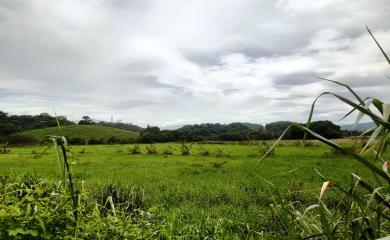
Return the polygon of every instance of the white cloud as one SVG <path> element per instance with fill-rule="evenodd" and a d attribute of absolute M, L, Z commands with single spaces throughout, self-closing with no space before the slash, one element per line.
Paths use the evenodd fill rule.
<path fill-rule="evenodd" d="M 389 70 L 376 46 L 363 27 L 367 24 L 372 27 L 378 40 L 386 47 L 386 43 L 390 42 L 390 22 L 385 20 L 389 18 L 390 6 L 386 0 L 336 1 L 249 1 L 130 1 L 62 1 L 54 3 L 50 1 L 29 2 L 19 1 L 3 1 L 0 5 L 0 110 L 12 113 L 29 113 L 51 112 L 54 105 L 58 112 L 76 120 L 86 113 L 95 118 L 106 120 L 111 116 L 143 125 L 150 124 L 168 125 L 180 123 L 248 121 L 264 123 L 284 119 L 300 121 L 304 120 L 311 102 L 317 94 L 326 89 L 338 90 L 330 84 L 316 81 L 311 75 L 325 76 L 337 80 L 344 80 L 365 94 L 383 97 L 386 102 L 390 100 L 383 90 L 390 90 L 389 81 L 383 75 Z M 336 120 L 346 107 L 332 102 L 332 106 L 322 105 L 318 117 Z"/>

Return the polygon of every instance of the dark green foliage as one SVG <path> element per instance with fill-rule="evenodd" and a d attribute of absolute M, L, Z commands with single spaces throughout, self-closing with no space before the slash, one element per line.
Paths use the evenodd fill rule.
<path fill-rule="evenodd" d="M 38 115 L 33 116 L 29 115 L 12 115 L 10 116 L 6 113 L 0 111 L 0 136 L 8 135 L 19 132 L 31 130 L 57 126 L 57 121 L 55 117 L 53 117 L 46 113 L 42 113 Z M 69 121 L 63 116 L 58 116 L 58 120 L 61 125 L 71 125 L 75 123 Z"/>
<path fill-rule="evenodd" d="M 120 138 L 115 136 L 112 136 L 107 139 L 107 144 L 118 144 L 122 143 L 123 139 Z"/>
<path fill-rule="evenodd" d="M 71 145 L 84 145 L 86 144 L 86 140 L 78 137 L 74 137 L 76 138 L 68 138 L 68 143 Z"/>
<path fill-rule="evenodd" d="M 10 144 L 8 145 L 33 145 L 38 143 L 41 142 L 31 136 L 25 135 L 11 135 L 7 136 L 3 136 L 0 140 L 0 142 L 6 142 Z"/>
<path fill-rule="evenodd" d="M 104 139 L 100 138 L 102 139 L 98 139 L 92 138 L 88 140 L 88 145 L 89 145 L 104 144 L 105 143 Z"/>
<path fill-rule="evenodd" d="M 80 125 L 92 125 L 97 124 L 88 116 L 84 116 L 83 115 L 82 120 L 81 120 L 77 123 Z"/>

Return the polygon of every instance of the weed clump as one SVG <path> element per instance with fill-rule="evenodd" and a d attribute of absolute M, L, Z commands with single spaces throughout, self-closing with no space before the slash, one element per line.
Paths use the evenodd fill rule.
<path fill-rule="evenodd" d="M 216 158 L 217 156 L 218 158 L 223 157 L 228 157 L 232 156 L 229 154 L 231 153 L 223 149 L 217 149 L 215 153 L 214 153 Z"/>
<path fill-rule="evenodd" d="M 138 144 L 136 144 L 130 147 L 129 148 L 128 150 L 129 154 L 133 155 L 137 154 L 141 154 L 141 152 L 140 148 Z"/>
<path fill-rule="evenodd" d="M 0 145 L 0 154 L 6 154 L 11 152 L 10 148 L 8 147 L 8 143 L 7 143 Z"/>
<path fill-rule="evenodd" d="M 210 156 L 211 153 L 210 153 L 209 149 L 202 147 L 200 150 L 199 154 L 202 156 Z"/>
<path fill-rule="evenodd" d="M 182 143 L 180 148 L 181 154 L 181 155 L 185 156 L 186 155 L 190 155 L 190 149 L 191 145 L 187 145 L 183 143 Z"/>
<path fill-rule="evenodd" d="M 151 145 L 146 146 L 146 150 L 148 154 L 157 154 L 158 151 L 156 146 L 153 144 L 149 144 Z"/>
<path fill-rule="evenodd" d="M 163 151 L 162 154 L 166 157 L 169 155 L 173 155 L 173 151 L 170 147 L 166 147 Z"/>
<path fill-rule="evenodd" d="M 262 156 L 263 156 L 267 154 L 267 156 L 274 156 L 275 154 L 275 148 L 269 145 L 267 142 L 263 141 L 258 147 L 258 151 L 261 157 Z"/>

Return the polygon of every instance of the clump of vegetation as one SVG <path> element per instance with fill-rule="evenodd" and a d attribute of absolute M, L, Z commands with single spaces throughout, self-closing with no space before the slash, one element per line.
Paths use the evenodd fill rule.
<path fill-rule="evenodd" d="M 0 147 L 0 154 L 6 154 L 11 152 L 10 148 L 8 147 L 8 143 L 3 143 L 5 144 L 1 144 Z"/>
<path fill-rule="evenodd" d="M 86 149 L 85 148 L 81 148 L 79 152 L 81 154 L 85 154 L 86 153 Z"/>
<path fill-rule="evenodd" d="M 118 148 L 117 150 L 116 148 L 116 153 L 123 153 L 123 149 L 122 148 Z"/>
<path fill-rule="evenodd" d="M 129 154 L 133 155 L 137 154 L 141 154 L 141 150 L 139 146 L 139 144 L 134 144 L 133 146 L 129 147 L 128 151 L 129 153 Z"/>
<path fill-rule="evenodd" d="M 110 184 L 93 191 L 88 191 L 82 188 L 77 191 L 78 203 L 76 211 L 72 205 L 72 201 L 69 201 L 70 193 L 64 182 L 51 183 L 36 176 L 24 175 L 19 177 L 5 178 L 0 181 L 0 239 L 109 239 L 113 238 L 128 239 L 141 239 L 146 237 L 153 238 L 158 235 L 161 222 L 159 217 L 143 208 L 143 193 L 138 189 L 130 188 L 130 193 L 115 185 Z"/>
<path fill-rule="evenodd" d="M 262 142 L 258 147 L 258 150 L 260 154 L 260 156 L 265 156 L 263 155 L 267 154 L 267 156 L 274 156 L 275 154 L 275 147 L 270 146 L 267 142 L 263 141 Z"/>
<path fill-rule="evenodd" d="M 209 149 L 202 147 L 201 146 L 199 153 L 201 156 L 210 156 L 211 153 L 210 153 Z"/>
<path fill-rule="evenodd" d="M 158 151 L 157 148 L 155 144 L 148 144 L 150 145 L 146 146 L 146 150 L 148 154 L 157 154 Z"/>
<path fill-rule="evenodd" d="M 217 156 L 218 158 L 223 157 L 228 157 L 232 156 L 230 154 L 230 152 L 229 152 L 224 149 L 217 149 L 215 153 L 214 153 L 216 158 Z"/>
<path fill-rule="evenodd" d="M 190 149 L 191 145 L 188 145 L 184 143 L 182 143 L 180 149 L 181 155 L 185 156 L 186 155 L 190 155 Z"/>
<path fill-rule="evenodd" d="M 218 169 L 222 168 L 222 166 L 228 162 L 224 161 L 221 161 L 223 162 L 213 162 L 209 163 L 215 168 Z"/>
<path fill-rule="evenodd" d="M 166 157 L 168 155 L 173 155 L 173 151 L 171 147 L 167 147 L 163 150 L 162 154 Z"/>

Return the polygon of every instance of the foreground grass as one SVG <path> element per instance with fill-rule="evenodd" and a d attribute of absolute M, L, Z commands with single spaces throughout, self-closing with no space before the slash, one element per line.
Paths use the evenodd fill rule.
<path fill-rule="evenodd" d="M 174 154 L 165 156 L 161 154 L 146 154 L 145 145 L 140 145 L 142 154 L 132 155 L 128 154 L 128 145 L 70 146 L 70 152 L 75 181 L 79 188 L 82 181 L 90 193 L 101 193 L 103 189 L 107 189 L 107 184 L 115 183 L 115 188 L 126 189 L 130 196 L 131 190 L 141 196 L 140 206 L 147 212 L 151 212 L 157 216 L 151 223 L 157 231 L 168 236 L 180 236 L 187 238 L 198 235 L 221 238 L 222 235 L 231 238 L 281 238 L 279 228 L 274 222 L 268 208 L 270 204 L 281 199 L 294 202 L 303 207 L 316 203 L 322 180 L 315 172 L 314 168 L 341 182 L 349 182 L 351 169 L 366 179 L 373 180 L 372 174 L 351 158 L 333 152 L 326 146 L 319 144 L 309 147 L 295 146 L 295 142 L 285 142 L 276 149 L 275 156 L 270 157 L 260 164 L 256 165 L 261 155 L 256 145 L 221 144 L 194 144 L 191 148 L 190 156 L 180 156 L 180 144 L 156 144 L 159 151 L 170 147 Z M 8 154 L 0 155 L 0 175 L 13 177 L 28 173 L 43 176 L 51 183 L 61 180 L 54 150 L 49 148 L 43 155 L 44 147 L 16 147 Z M 208 149 L 213 154 L 218 148 L 230 153 L 230 157 L 200 156 L 201 149 Z M 324 200 L 332 207 L 336 205 L 336 192 L 329 191 Z M 97 201 L 92 194 L 88 198 L 93 202 Z"/>

